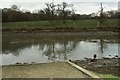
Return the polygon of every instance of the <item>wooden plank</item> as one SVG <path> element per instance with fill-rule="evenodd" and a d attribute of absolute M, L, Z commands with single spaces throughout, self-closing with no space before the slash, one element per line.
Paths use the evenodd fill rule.
<path fill-rule="evenodd" d="M 79 66 L 72 62 L 68 61 L 66 61 L 66 62 L 79 70 L 93 78 L 100 78 L 100 77 L 96 75 L 85 69 Z"/>

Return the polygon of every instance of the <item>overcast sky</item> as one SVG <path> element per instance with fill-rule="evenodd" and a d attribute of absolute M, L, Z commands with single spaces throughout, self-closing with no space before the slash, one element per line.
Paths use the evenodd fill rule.
<path fill-rule="evenodd" d="M 93 12 L 98 12 L 99 9 L 100 11 L 100 5 L 101 1 L 103 3 L 104 11 L 113 10 L 117 10 L 118 8 L 118 4 L 119 0 L 54 0 L 55 3 L 59 3 L 63 2 L 63 1 L 68 3 L 73 4 L 76 11 L 76 13 L 85 14 L 89 14 Z M 19 5 L 21 10 L 24 9 L 30 10 L 31 12 L 36 9 L 36 10 L 45 8 L 45 6 L 46 8 L 45 3 L 50 2 L 52 2 L 52 0 L 0 0 L 0 8 L 9 8 L 10 6 L 14 4 Z"/>

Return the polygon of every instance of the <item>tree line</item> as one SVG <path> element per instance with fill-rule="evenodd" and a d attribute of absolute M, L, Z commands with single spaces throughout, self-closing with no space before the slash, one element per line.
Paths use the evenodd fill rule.
<path fill-rule="evenodd" d="M 74 7 L 73 9 L 74 5 L 73 4 L 69 4 L 65 2 L 63 2 L 60 4 L 55 4 L 52 2 L 50 3 L 45 3 L 46 7 L 46 8 L 38 10 L 35 12 L 31 12 L 28 10 L 22 11 L 24 10 L 20 10 L 19 6 L 15 5 L 13 5 L 9 8 L 3 8 L 2 11 L 2 22 L 13 22 L 28 21 L 46 21 L 46 20 L 50 22 L 52 24 L 54 20 L 63 21 L 61 22 L 65 23 L 65 20 L 72 20 L 76 21 L 74 20 L 90 19 L 98 19 L 100 17 L 101 13 L 97 13 L 85 14 L 78 14 L 76 13 Z M 102 13 L 102 16 L 103 18 L 114 19 L 120 18 L 120 12 L 117 10 L 110 10 L 112 11 L 107 11 Z"/>

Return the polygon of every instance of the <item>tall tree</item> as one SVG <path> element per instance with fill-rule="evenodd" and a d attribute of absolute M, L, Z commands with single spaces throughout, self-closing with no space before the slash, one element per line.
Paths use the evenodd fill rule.
<path fill-rule="evenodd" d="M 19 11 L 19 9 L 20 11 L 19 6 L 15 5 L 11 5 L 11 9 L 14 11 Z"/>
<path fill-rule="evenodd" d="M 63 23 L 65 23 L 66 18 L 68 15 L 68 13 L 69 15 L 71 11 L 66 8 L 71 7 L 71 6 L 72 5 L 65 2 L 61 2 L 63 3 L 59 6 L 61 6 L 60 9 L 62 16 Z"/>
<path fill-rule="evenodd" d="M 56 8 L 55 10 L 56 4 L 55 6 L 54 2 L 50 3 L 46 3 L 47 8 L 44 9 L 45 13 L 46 13 L 51 24 L 53 25 L 54 15 L 55 17 L 55 12 Z"/>
<path fill-rule="evenodd" d="M 105 15 L 103 11 L 104 10 L 103 5 L 101 2 L 100 7 L 101 5 L 100 10 L 100 12 L 98 20 L 99 20 L 97 26 L 97 27 L 101 27 L 99 26 L 102 25 L 105 20 Z"/>
<path fill-rule="evenodd" d="M 104 20 L 103 10 L 103 6 L 101 2 L 101 6 L 100 15 L 99 23 L 102 24 L 103 24 Z"/>
<path fill-rule="evenodd" d="M 76 16 L 77 16 L 75 12 L 75 9 L 74 9 L 72 4 L 72 12 L 71 10 L 72 14 L 72 18 L 74 26 L 75 28 L 76 26 L 75 22 L 76 20 Z"/>

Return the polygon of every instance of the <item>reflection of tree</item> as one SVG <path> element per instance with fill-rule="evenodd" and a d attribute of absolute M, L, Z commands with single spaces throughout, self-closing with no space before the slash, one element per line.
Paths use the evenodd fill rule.
<path fill-rule="evenodd" d="M 54 61 L 56 60 L 54 59 L 60 59 L 62 55 L 64 59 L 68 59 L 67 54 L 69 54 L 69 52 L 73 50 L 73 48 L 74 50 L 78 42 L 74 41 L 76 42 L 63 41 L 65 42 L 59 43 L 59 47 L 56 47 L 58 46 L 54 43 L 50 44 L 47 44 L 46 49 L 47 50 L 44 50 L 43 54 L 49 57 L 48 58 L 48 59 Z"/>
<path fill-rule="evenodd" d="M 107 49 L 107 45 L 106 45 L 104 40 L 102 39 L 100 39 L 99 42 L 100 49 L 101 57 L 103 56 L 104 50 L 106 47 Z"/>
<path fill-rule="evenodd" d="M 1 47 L 3 48 L 2 51 L 3 54 L 7 54 L 11 53 L 16 56 L 20 55 L 19 54 L 19 51 L 28 47 L 31 47 L 31 44 L 19 43 L 2 43 L 5 44 Z M 7 46 L 6 47 L 6 45 L 7 45 Z"/>
<path fill-rule="evenodd" d="M 67 48 L 67 44 L 66 43 L 62 44 L 64 45 L 64 53 L 63 51 L 64 55 L 64 59 L 67 59 L 67 53 L 66 55 Z"/>
<path fill-rule="evenodd" d="M 104 44 L 103 46 L 103 40 L 100 40 L 100 48 L 102 55 L 104 52 L 103 48 Z"/>
<path fill-rule="evenodd" d="M 3 37 L 3 41 L 2 45 L 3 43 L 2 49 L 3 47 L 2 52 L 4 54 L 8 54 L 10 53 L 16 56 L 20 55 L 20 51 L 26 48 L 30 48 L 32 46 L 37 46 L 35 45 L 39 46 L 39 50 L 43 52 L 43 56 L 44 55 L 48 56 L 48 59 L 54 61 L 57 59 L 63 58 L 65 59 L 69 58 L 67 56 L 69 52 L 73 50 L 76 46 L 79 40 L 78 41 L 79 37 L 63 37 L 65 36 L 59 37 L 40 37 L 39 39 L 38 35 L 36 38 L 36 35 L 33 39 L 33 37 L 26 37 L 22 36 L 24 37 L 19 36 L 21 37 L 11 36 L 5 36 L 7 37 Z M 61 47 L 57 47 L 57 43 L 59 46 Z"/>
<path fill-rule="evenodd" d="M 43 51 L 43 55 L 44 55 L 48 56 L 50 60 L 54 59 L 53 60 L 62 58 L 66 59 L 68 58 L 68 54 L 71 53 L 69 52 L 76 48 L 78 42 L 81 40 L 87 40 L 92 39 L 95 37 L 91 37 L 85 36 L 87 37 L 83 36 L 85 37 L 81 36 L 83 37 L 79 36 L 69 36 L 71 35 L 67 36 L 62 35 L 60 36 L 48 36 L 50 35 L 43 36 L 39 36 L 39 34 L 37 35 L 38 34 L 33 35 L 35 34 L 30 34 L 29 32 L 29 36 L 27 33 L 23 35 L 22 33 L 19 33 L 15 34 L 10 34 L 2 37 L 2 53 L 4 54 L 8 54 L 10 53 L 16 56 L 20 54 L 20 51 L 26 48 L 30 48 L 32 45 L 35 46 L 33 45 L 37 46 L 35 45 L 39 46 L 39 50 L 42 51 Z M 104 39 L 99 38 L 101 39 L 100 40 L 99 45 L 101 46 L 100 48 L 102 54 L 104 51 L 104 49 L 106 45 L 104 43 Z M 57 43 L 60 46 L 58 47 L 57 48 Z"/>
<path fill-rule="evenodd" d="M 69 36 L 65 37 L 63 36 L 53 37 L 55 36 L 51 37 L 52 36 L 48 37 L 50 36 L 44 37 L 45 36 L 41 37 L 38 37 L 38 35 L 33 37 L 33 35 L 29 35 L 31 36 L 27 35 L 25 36 L 24 34 L 24 36 L 20 34 L 15 35 L 15 34 L 10 35 L 12 34 L 5 36 L 3 36 L 2 40 L 3 38 L 2 45 L 2 53 L 4 54 L 8 54 L 10 53 L 16 56 L 20 54 L 20 51 L 26 48 L 29 48 L 33 45 L 37 45 L 39 46 L 39 50 L 42 50 L 43 51 L 46 45 L 49 47 L 49 51 L 48 49 L 49 54 L 46 55 L 50 55 L 51 53 L 52 57 L 51 56 L 52 60 L 54 58 L 57 56 L 59 56 L 60 59 L 60 55 L 56 55 L 56 53 L 63 53 L 63 49 L 59 49 L 59 47 L 57 51 L 56 49 L 56 43 L 59 43 L 61 45 L 66 44 L 67 46 L 68 42 L 73 41 L 73 43 L 75 38 L 75 40 L 79 39 L 79 37 L 71 36 L 73 37 Z M 67 50 L 69 51 L 71 50 L 68 50 L 68 48 L 64 51 L 68 51 Z M 53 52 L 50 52 L 51 51 Z"/>
<path fill-rule="evenodd" d="M 54 43 L 50 43 L 52 44 L 47 44 L 47 48 L 44 53 L 47 57 L 48 55 L 48 60 L 50 60 L 54 61 L 56 59 L 56 55 L 54 49 L 55 51 L 55 48 Z"/>

